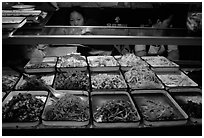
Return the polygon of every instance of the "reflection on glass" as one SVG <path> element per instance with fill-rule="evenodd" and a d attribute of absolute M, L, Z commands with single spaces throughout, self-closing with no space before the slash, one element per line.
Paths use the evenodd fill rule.
<path fill-rule="evenodd" d="M 41 29 L 37 30 L 33 29 L 19 29 L 13 34 L 16 35 L 47 35 L 51 36 L 58 35 L 98 35 L 117 36 L 178 36 L 187 36 L 189 35 L 187 30 L 183 28 L 176 28 L 160 29 L 149 27 L 119 27 L 99 26 L 97 27 L 93 26 L 76 26 L 78 27 L 70 26 L 46 26 Z"/>

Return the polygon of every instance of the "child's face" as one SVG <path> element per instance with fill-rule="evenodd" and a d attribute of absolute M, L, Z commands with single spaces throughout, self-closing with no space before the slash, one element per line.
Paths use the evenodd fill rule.
<path fill-rule="evenodd" d="M 79 13 L 75 11 L 73 11 L 70 15 L 70 25 L 73 26 L 83 26 L 84 24 L 84 20 L 83 16 Z"/>

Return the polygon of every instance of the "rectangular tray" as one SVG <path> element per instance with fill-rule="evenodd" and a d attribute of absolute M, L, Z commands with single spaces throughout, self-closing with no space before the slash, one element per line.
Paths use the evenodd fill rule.
<path fill-rule="evenodd" d="M 118 69 L 117 71 L 101 72 L 100 71 L 94 72 L 96 71 L 91 72 L 91 79 L 92 91 L 105 91 L 110 90 L 108 91 L 112 90 L 115 91 L 119 90 L 123 90 L 123 91 L 127 90 L 128 87 L 125 81 L 125 80 L 122 75 L 120 71 Z M 120 76 L 122 80 L 124 85 L 122 86 L 120 87 L 122 88 L 97 88 L 97 87 L 93 85 L 93 80 L 94 82 L 93 77 L 94 76 L 99 75 L 97 74 L 101 74 L 114 75 L 118 75 Z M 108 80 L 110 80 L 110 82 L 112 85 L 111 81 L 112 82 L 110 79 L 106 79 L 101 83 L 104 84 L 102 83 L 107 83 Z M 100 80 L 99 82 L 101 82 Z"/>
<path fill-rule="evenodd" d="M 31 61 L 30 61 L 25 65 L 24 69 L 26 73 L 46 73 L 55 72 L 56 60 L 58 59 L 55 59 L 56 57 L 53 59 L 50 57 L 49 58 L 47 57 L 45 58 L 43 58 L 42 62 L 31 63 L 33 62 Z M 39 64 L 46 64 L 49 66 L 47 67 L 41 67 L 41 66 L 38 68 L 33 68 L 30 66 L 34 66 Z"/>
<path fill-rule="evenodd" d="M 119 65 L 117 61 L 115 60 L 113 56 L 88 56 L 87 59 L 90 69 L 90 71 L 115 71 L 119 70 Z M 110 59 L 114 62 L 113 64 L 115 65 L 107 65 L 105 61 L 106 58 Z M 94 61 L 98 61 L 96 60 L 98 59 L 101 58 L 101 60 L 98 60 L 100 64 L 102 63 L 106 65 L 92 65 L 93 60 Z"/>
<path fill-rule="evenodd" d="M 175 100 L 180 106 L 187 114 L 188 115 L 191 122 L 195 124 L 202 124 L 202 116 L 201 118 L 197 118 L 192 116 L 191 113 L 193 113 L 193 112 L 190 107 L 191 107 L 193 106 L 188 106 L 185 104 L 187 104 L 187 99 L 193 99 L 189 101 L 195 100 L 199 100 L 196 102 L 200 102 L 200 100 L 202 105 L 202 90 L 200 89 L 186 89 L 182 90 L 182 89 L 178 91 L 171 91 L 171 94 L 172 96 Z M 201 111 L 199 111 L 202 115 L 202 108 Z M 196 98 L 196 99 L 193 98 L 197 97 Z M 186 107 L 184 107 L 185 105 L 186 105 Z"/>
<path fill-rule="evenodd" d="M 45 81 L 46 84 L 51 86 L 53 83 L 55 75 L 53 74 L 47 74 L 41 75 L 43 74 L 39 74 L 40 78 Z M 25 90 L 20 88 L 23 84 L 27 83 L 26 82 L 26 78 L 23 76 L 21 76 L 21 77 L 16 85 L 14 89 L 17 90 Z M 46 90 L 46 88 L 44 89 L 43 87 L 42 89 L 40 88 L 37 90 Z M 30 88 L 29 90 L 36 90 L 31 88 Z M 35 76 L 39 76 L 37 75 L 32 75 Z"/>
<path fill-rule="evenodd" d="M 26 22 L 26 20 L 27 22 L 26 17 L 2 17 L 2 28 L 19 28 L 23 26 Z"/>
<path fill-rule="evenodd" d="M 140 110 L 140 112 L 142 115 L 144 121 L 144 125 L 147 126 L 159 127 L 164 126 L 171 126 L 184 125 L 188 122 L 187 121 L 188 116 L 187 115 L 175 101 L 166 91 L 162 90 L 134 90 L 136 91 L 131 91 L 131 93 L 135 102 L 137 106 Z M 150 101 L 151 100 L 155 99 L 155 100 L 151 102 L 161 102 L 161 105 L 165 105 L 164 104 L 164 103 L 169 106 L 173 108 L 174 113 L 176 114 L 178 118 L 174 120 L 149 120 L 145 119 L 143 114 L 142 111 L 141 106 L 143 105 L 144 107 L 142 100 L 147 100 L 148 96 Z M 150 109 L 153 110 L 153 107 Z M 153 115 L 155 115 L 154 113 Z M 163 104 L 162 103 L 163 101 Z M 147 105 L 146 106 L 147 108 Z"/>
<path fill-rule="evenodd" d="M 50 97 L 50 94 L 49 96 L 45 106 L 42 116 L 42 121 L 43 125 L 50 126 L 61 126 L 80 127 L 88 125 L 90 122 L 90 120 L 89 119 L 85 121 L 77 122 L 79 121 L 68 121 L 64 120 L 60 121 L 54 121 L 46 120 L 45 118 L 45 114 L 47 106 L 51 105 L 53 101 L 52 100 Z M 88 92 L 86 91 L 82 91 L 66 90 L 58 90 L 58 91 L 66 93 L 72 94 L 76 96 L 79 96 L 81 99 L 86 101 L 89 100 Z M 89 105 L 89 102 L 88 103 Z"/>
<path fill-rule="evenodd" d="M 173 89 L 173 88 L 177 89 L 181 89 L 187 87 L 196 87 L 199 85 L 196 83 L 181 71 L 177 72 L 179 73 L 173 74 L 157 74 L 158 77 L 163 83 L 167 88 L 168 89 Z"/>
<path fill-rule="evenodd" d="M 142 69 L 146 69 L 149 71 L 147 72 L 151 72 L 151 73 L 154 77 L 155 79 L 153 80 L 157 80 L 158 84 L 157 82 L 155 86 L 155 82 L 153 85 L 152 81 L 150 82 L 144 81 L 144 79 L 145 78 L 145 79 L 149 77 L 148 76 L 147 74 L 148 73 L 140 72 L 140 70 L 139 68 L 136 72 L 132 71 L 134 72 L 132 73 L 129 75 L 128 75 L 129 77 L 127 78 L 126 72 L 129 71 L 130 71 L 130 70 L 126 68 L 126 69 L 121 70 L 122 74 L 124 75 L 125 81 L 126 81 L 128 85 L 131 90 L 149 89 L 164 89 L 164 85 L 162 83 L 157 77 L 155 73 L 147 67 L 147 68 L 146 67 Z M 128 82 L 128 78 L 129 78 L 134 79 L 134 80 L 133 80 L 134 82 L 130 84 L 130 82 Z M 139 78 L 141 79 L 137 79 L 140 77 L 138 75 L 140 74 L 141 76 L 141 73 L 143 73 L 143 75 Z M 135 74 L 134 78 L 133 77 L 133 73 L 134 75 Z M 134 81 L 136 78 L 137 81 Z M 147 76 L 148 77 L 145 77 L 143 76 Z M 143 81 L 140 80 L 143 79 Z"/>
<path fill-rule="evenodd" d="M 44 103 L 44 105 L 47 99 L 48 93 L 47 91 L 13 91 L 11 92 L 10 92 L 4 100 L 2 104 L 2 107 L 7 103 L 14 97 L 12 96 L 18 95 L 20 93 L 29 93 L 36 96 L 37 99 L 37 97 L 43 100 Z M 10 127 L 14 128 L 19 127 L 23 127 L 27 128 L 28 127 L 32 127 L 37 126 L 40 122 L 41 121 L 36 121 L 34 122 L 2 122 L 2 127 L 5 128 L 10 128 Z M 43 95 L 44 98 L 42 98 Z M 40 97 L 38 97 L 39 95 Z"/>
<path fill-rule="evenodd" d="M 97 108 L 101 106 L 106 102 L 110 100 L 117 100 L 121 99 L 127 101 L 129 101 L 131 104 L 133 109 L 135 109 L 137 113 L 138 119 L 137 121 L 125 122 L 98 122 L 94 119 L 93 118 L 93 123 L 95 127 L 102 128 L 124 128 L 135 127 L 139 127 L 141 117 L 140 116 L 128 92 L 123 91 L 119 92 L 115 91 L 115 92 L 108 91 L 110 92 L 92 92 L 91 95 L 92 108 L 93 116 L 97 109 Z"/>
<path fill-rule="evenodd" d="M 141 57 L 136 56 L 133 54 L 126 54 L 128 55 L 118 56 L 114 56 L 114 57 L 117 61 L 119 64 L 122 70 L 123 69 L 129 69 L 134 66 L 142 66 L 149 67 L 149 65 L 142 59 L 141 58 Z M 122 57 L 124 61 L 125 59 L 125 64 L 124 62 L 122 63 L 121 64 Z M 127 64 L 128 62 L 128 66 Z"/>
<path fill-rule="evenodd" d="M 143 56 L 145 57 L 140 57 L 144 60 L 150 65 L 152 70 L 157 73 L 163 73 L 174 72 L 178 72 L 179 70 L 179 65 L 162 56 Z M 164 63 L 161 63 L 162 62 Z"/>
<path fill-rule="evenodd" d="M 56 73 L 56 76 L 54 82 L 53 87 L 58 90 L 84 90 L 89 91 L 90 89 L 90 80 L 88 70 L 82 70 L 70 69 L 65 72 L 61 72 L 61 71 Z"/>

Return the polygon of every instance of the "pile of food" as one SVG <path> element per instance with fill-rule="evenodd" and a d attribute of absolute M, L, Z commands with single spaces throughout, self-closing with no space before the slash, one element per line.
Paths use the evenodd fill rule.
<path fill-rule="evenodd" d="M 42 100 L 38 99 L 34 96 L 30 94 L 26 93 L 19 93 L 19 94 L 15 96 L 7 103 L 3 106 L 2 111 L 2 116 L 3 122 L 29 122 L 38 121 L 41 115 L 43 108 L 44 104 Z"/>
<path fill-rule="evenodd" d="M 127 88 L 127 86 L 125 82 L 125 80 L 124 80 L 122 75 L 115 74 L 99 73 L 100 74 L 93 75 L 91 76 L 91 80 L 92 88 L 97 89 L 114 89 Z"/>
<path fill-rule="evenodd" d="M 142 57 L 144 60 L 152 66 L 155 67 L 161 66 L 162 67 L 178 67 L 178 65 L 173 62 L 168 60 L 167 58 L 160 56 L 154 56 L 156 57 L 152 56 L 147 56 L 149 57 Z"/>
<path fill-rule="evenodd" d="M 81 99 L 80 97 L 72 95 L 73 94 L 66 94 L 65 96 L 56 101 L 53 101 L 53 103 L 45 108 L 45 114 L 44 112 L 45 118 L 43 119 L 51 121 L 58 121 L 62 120 L 71 121 L 86 121 L 90 118 L 89 107 L 88 100 L 86 101 Z"/>
<path fill-rule="evenodd" d="M 137 67 L 135 66 L 133 67 L 124 74 L 125 76 L 125 78 L 130 87 L 130 88 L 134 89 L 149 88 L 163 88 L 163 86 L 159 80 L 151 70 L 145 67 Z"/>
<path fill-rule="evenodd" d="M 55 79 L 54 86 L 56 89 L 60 89 L 65 90 L 65 89 L 80 90 L 89 90 L 89 77 L 86 72 L 78 70 L 70 70 L 66 72 L 61 72 L 57 74 Z"/>
<path fill-rule="evenodd" d="M 88 58 L 88 62 L 91 67 L 99 67 L 114 66 L 118 66 L 118 64 L 116 60 L 111 56 L 88 56 L 90 57 L 86 57 Z"/>
<path fill-rule="evenodd" d="M 162 81 L 165 85 L 170 87 L 183 86 L 197 86 L 197 84 L 186 75 L 185 74 L 181 72 L 181 74 L 169 74 L 157 75 Z"/>
<path fill-rule="evenodd" d="M 125 55 L 124 55 L 120 58 L 118 58 L 118 61 L 121 66 L 126 66 L 124 67 L 128 66 L 126 67 L 139 66 L 148 66 L 146 62 L 140 59 L 140 57 L 136 56 L 133 54 L 127 54 Z"/>
<path fill-rule="evenodd" d="M 19 77 L 15 75 L 2 75 L 2 91 L 6 92 L 13 89 L 13 88 Z"/>
<path fill-rule="evenodd" d="M 177 100 L 179 104 L 190 117 L 198 118 L 202 118 L 202 97 L 200 96 L 191 96 L 187 97 L 179 96 L 181 97 L 176 97 Z"/>
<path fill-rule="evenodd" d="M 143 98 L 143 99 L 140 104 L 141 104 L 140 109 L 145 120 L 154 121 L 169 120 L 173 120 L 180 119 L 180 118 L 176 113 L 174 109 L 175 108 L 173 108 L 167 104 L 164 103 L 158 100 L 150 99 L 151 98 L 147 99 Z"/>
<path fill-rule="evenodd" d="M 46 90 L 45 85 L 44 87 L 45 82 L 42 78 L 41 80 L 41 76 L 31 76 L 29 77 L 24 77 L 24 81 L 23 79 L 22 84 L 17 87 L 17 89 L 24 90 Z"/>
<path fill-rule="evenodd" d="M 55 65 L 55 63 L 51 63 L 41 62 L 42 63 L 31 64 L 27 64 L 25 67 L 25 69 L 33 69 L 46 68 L 54 67 Z"/>
<path fill-rule="evenodd" d="M 127 101 L 119 99 L 115 100 L 116 99 L 108 101 L 101 106 L 97 108 L 97 109 L 93 116 L 96 122 L 125 122 L 138 121 L 139 119 L 137 111 L 134 109 L 129 101 Z"/>
<path fill-rule="evenodd" d="M 83 67 L 87 66 L 86 60 L 85 57 L 78 55 L 66 55 L 68 56 L 60 57 L 58 61 L 58 66 L 61 67 Z"/>

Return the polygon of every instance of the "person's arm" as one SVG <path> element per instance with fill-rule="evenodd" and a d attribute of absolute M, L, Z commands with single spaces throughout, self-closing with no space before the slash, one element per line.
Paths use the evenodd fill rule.
<path fill-rule="evenodd" d="M 168 54 L 167 58 L 171 60 L 179 60 L 180 56 L 179 54 L 179 50 L 177 45 L 168 45 Z"/>
<path fill-rule="evenodd" d="M 147 54 L 146 50 L 146 46 L 144 45 L 135 45 L 134 51 L 135 49 L 135 55 L 138 56 L 146 56 Z"/>

